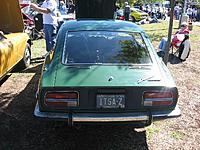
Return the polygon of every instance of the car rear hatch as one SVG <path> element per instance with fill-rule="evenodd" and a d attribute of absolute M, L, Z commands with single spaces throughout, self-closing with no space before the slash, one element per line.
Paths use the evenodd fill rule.
<path fill-rule="evenodd" d="M 144 111 L 149 108 L 154 109 L 161 108 L 159 107 L 144 107 L 144 92 L 161 91 L 169 91 L 176 95 L 177 95 L 177 90 L 175 87 L 174 83 L 169 80 L 164 76 L 157 70 L 153 69 L 152 66 L 120 66 L 78 66 L 67 66 L 59 65 L 58 68 L 56 77 L 54 87 L 50 88 L 49 87 L 45 88 L 45 83 L 47 86 L 49 81 L 43 80 L 43 84 L 44 88 L 41 94 L 43 98 L 49 92 L 65 92 L 69 93 L 74 94 L 78 93 L 77 98 L 77 103 L 78 107 L 73 107 L 73 111 L 88 111 L 110 112 L 129 111 L 136 111 L 140 110 Z M 57 107 L 46 107 L 44 104 L 43 109 L 53 110 Z M 173 101 L 172 107 L 174 107 L 177 101 L 177 96 L 173 97 L 174 103 Z M 63 107 L 58 107 L 57 110 L 64 110 L 68 111 L 65 106 Z M 108 98 L 112 101 L 110 106 Z M 166 82 L 170 86 L 166 88 Z M 107 99 L 106 102 L 101 99 Z"/>
<path fill-rule="evenodd" d="M 0 3 L 1 8 L 0 11 L 0 30 L 6 33 L 14 32 L 23 32 L 24 26 L 21 11 L 18 0 L 1 0 Z"/>

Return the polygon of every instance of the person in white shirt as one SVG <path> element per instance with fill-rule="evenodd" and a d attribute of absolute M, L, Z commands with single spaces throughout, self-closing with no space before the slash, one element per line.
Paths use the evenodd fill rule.
<path fill-rule="evenodd" d="M 178 6 L 177 4 L 174 8 L 174 13 L 176 20 L 179 20 L 180 10 L 179 4 Z"/>
<path fill-rule="evenodd" d="M 59 11 L 61 15 L 66 15 L 68 10 L 67 10 L 65 2 L 62 0 L 60 1 L 59 10 Z"/>
<path fill-rule="evenodd" d="M 192 8 L 190 7 L 188 7 L 187 11 L 187 15 L 188 15 L 191 20 L 192 18 Z"/>
<path fill-rule="evenodd" d="M 55 0 L 45 0 L 41 6 L 42 7 L 40 7 L 35 4 L 30 4 L 30 7 L 36 11 L 37 11 L 43 14 L 43 23 L 45 36 L 46 46 L 46 51 L 48 52 L 54 48 L 56 36 L 58 23 L 57 16 L 57 4 Z"/>

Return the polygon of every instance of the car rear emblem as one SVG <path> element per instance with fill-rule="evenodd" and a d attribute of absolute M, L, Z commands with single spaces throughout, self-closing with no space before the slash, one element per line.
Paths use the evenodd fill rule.
<path fill-rule="evenodd" d="M 111 81 L 115 78 L 112 76 L 110 76 L 108 80 L 109 81 Z"/>

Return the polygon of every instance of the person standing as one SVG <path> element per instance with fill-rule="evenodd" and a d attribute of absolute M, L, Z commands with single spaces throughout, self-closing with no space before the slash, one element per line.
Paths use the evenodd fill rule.
<path fill-rule="evenodd" d="M 31 2 L 30 7 L 36 11 L 37 11 L 43 14 L 43 24 L 45 36 L 46 46 L 46 51 L 48 52 L 52 50 L 55 44 L 57 29 L 58 22 L 57 17 L 57 4 L 55 0 L 45 0 L 42 4 L 41 6 L 37 6 L 36 4 L 32 3 Z"/>
<path fill-rule="evenodd" d="M 125 2 L 124 12 L 125 20 L 128 21 L 129 20 L 130 10 L 130 4 L 129 6 L 128 2 Z"/>
<path fill-rule="evenodd" d="M 192 8 L 189 6 L 187 9 L 187 14 L 189 17 L 189 19 L 192 19 Z"/>
<path fill-rule="evenodd" d="M 200 21 L 200 8 L 197 8 L 197 21 Z"/>
<path fill-rule="evenodd" d="M 179 5 L 176 5 L 174 9 L 174 13 L 176 20 L 179 20 L 180 10 L 180 9 Z"/>
<path fill-rule="evenodd" d="M 60 2 L 59 8 L 59 12 L 62 14 L 60 15 L 66 15 L 67 14 L 67 10 L 65 2 L 62 0 Z"/>
<path fill-rule="evenodd" d="M 115 4 L 114 7 L 114 17 L 112 18 L 117 19 L 117 12 L 120 8 L 119 5 Z"/>
<path fill-rule="evenodd" d="M 197 19 L 197 9 L 194 7 L 193 6 L 192 13 L 192 17 L 193 21 L 196 21 Z"/>
<path fill-rule="evenodd" d="M 75 11 L 75 6 L 71 0 L 69 2 L 68 14 L 69 13 L 74 13 Z"/>

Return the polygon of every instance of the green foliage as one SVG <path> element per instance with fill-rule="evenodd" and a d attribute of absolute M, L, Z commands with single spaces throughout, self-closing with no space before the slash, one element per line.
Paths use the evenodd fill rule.
<path fill-rule="evenodd" d="M 149 1 L 156 2 L 164 2 L 166 0 L 147 0 L 147 2 L 151 2 Z"/>
<path fill-rule="evenodd" d="M 33 4 L 34 3 L 37 3 L 37 0 L 31 0 Z"/>
<path fill-rule="evenodd" d="M 160 129 L 152 126 L 150 126 L 146 128 L 146 133 L 148 141 L 149 140 L 154 136 L 160 132 Z"/>
<path fill-rule="evenodd" d="M 134 6 L 132 5 L 138 0 L 117 0 L 117 4 L 118 3 L 120 7 L 124 7 L 124 3 L 127 1 L 128 2 L 130 6 Z"/>
<path fill-rule="evenodd" d="M 170 136 L 175 139 L 178 140 L 183 139 L 185 134 L 183 132 L 179 131 L 174 131 L 170 133 Z"/>
<path fill-rule="evenodd" d="M 136 63 L 141 62 L 139 61 L 143 58 L 147 58 L 148 56 L 146 52 L 145 47 L 142 46 L 138 41 L 134 41 L 124 40 L 125 41 L 121 41 L 120 43 L 122 50 L 122 52 L 116 55 L 114 60 L 118 60 L 118 62 L 123 63 L 123 62 L 130 63 Z"/>

